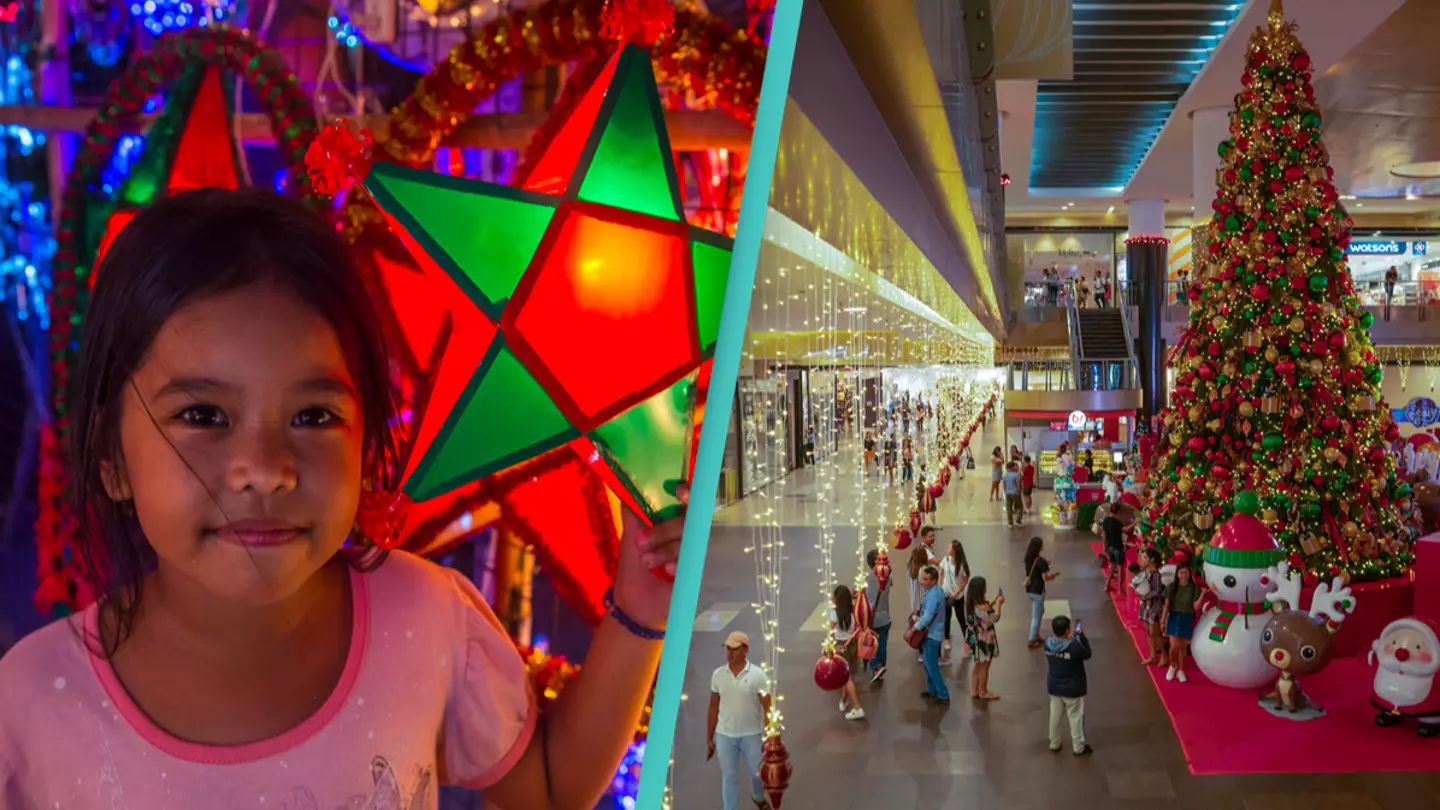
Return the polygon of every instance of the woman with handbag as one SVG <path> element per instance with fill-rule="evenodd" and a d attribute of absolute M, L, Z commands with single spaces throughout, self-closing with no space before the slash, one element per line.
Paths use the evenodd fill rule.
<path fill-rule="evenodd" d="M 835 644 L 835 651 L 844 658 L 849 666 L 850 676 L 843 688 L 839 709 L 847 720 L 859 720 L 865 718 L 865 712 L 860 706 L 854 678 L 859 669 L 858 638 L 862 631 L 855 619 L 853 597 L 848 586 L 840 585 L 835 588 L 827 614 Z M 866 628 L 864 632 L 872 632 Z"/>
<path fill-rule="evenodd" d="M 1046 584 L 1058 576 L 1058 572 L 1051 571 L 1049 563 L 1041 554 L 1043 550 L 1043 539 L 1037 536 L 1030 539 L 1024 559 L 1027 574 L 1024 585 L 1026 593 L 1032 604 L 1032 612 L 1029 630 L 1029 649 L 1039 648 L 1044 643 L 1040 637 L 1040 627 L 1044 612 Z"/>
<path fill-rule="evenodd" d="M 970 576 L 967 559 L 961 542 L 952 539 L 948 553 L 940 561 L 941 585 L 945 598 L 945 609 L 944 644 L 939 663 L 946 666 L 951 662 L 950 653 L 952 648 L 951 613 L 960 614 L 964 591 L 968 583 Z M 963 615 L 960 615 L 963 635 L 965 629 Z"/>

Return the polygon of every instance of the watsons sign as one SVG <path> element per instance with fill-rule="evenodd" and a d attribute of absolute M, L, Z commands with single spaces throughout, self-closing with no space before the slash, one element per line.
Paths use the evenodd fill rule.
<path fill-rule="evenodd" d="M 1384 256 L 1397 255 L 1404 255 L 1407 251 L 1407 243 L 1392 240 L 1390 241 L 1351 241 L 1347 248 L 1347 254 L 1366 255 L 1380 255 Z"/>

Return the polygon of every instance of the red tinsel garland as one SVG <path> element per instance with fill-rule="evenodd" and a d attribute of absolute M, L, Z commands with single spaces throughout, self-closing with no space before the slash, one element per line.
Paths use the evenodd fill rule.
<path fill-rule="evenodd" d="M 282 153 L 290 162 L 291 188 L 304 189 L 302 157 L 318 130 L 313 105 L 282 57 L 248 32 L 222 26 L 167 34 L 150 51 L 136 58 L 111 85 L 104 104 L 90 124 L 67 177 L 57 229 L 58 248 L 52 266 L 50 360 L 53 418 L 42 453 L 37 542 L 42 577 L 36 603 L 42 614 L 50 615 L 60 594 L 68 595 L 63 604 L 73 611 L 88 602 L 73 538 L 75 523 L 62 499 L 67 483 L 63 447 L 69 428 L 65 399 L 70 364 L 78 350 L 94 257 L 79 255 L 79 246 L 87 216 L 86 208 L 121 136 L 146 104 L 194 63 L 217 65 L 239 74 L 265 107 Z"/>
<path fill-rule="evenodd" d="M 1136 245 L 1169 245 L 1171 240 L 1166 237 L 1154 235 L 1140 235 L 1128 237 L 1125 241 L 1125 246 Z"/>

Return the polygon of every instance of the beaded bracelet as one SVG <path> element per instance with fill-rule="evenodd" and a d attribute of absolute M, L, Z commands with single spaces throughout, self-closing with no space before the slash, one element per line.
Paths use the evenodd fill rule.
<path fill-rule="evenodd" d="M 646 640 L 663 640 L 665 636 L 664 630 L 655 630 L 642 625 L 630 616 L 622 609 L 615 604 L 613 587 L 606 591 L 603 598 L 603 604 L 608 614 L 632 634 Z"/>

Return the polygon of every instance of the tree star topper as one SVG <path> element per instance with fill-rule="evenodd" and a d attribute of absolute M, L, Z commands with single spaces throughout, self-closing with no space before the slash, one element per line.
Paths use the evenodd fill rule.
<path fill-rule="evenodd" d="M 454 326 L 438 367 L 405 472 L 404 489 L 418 501 L 437 496 L 568 443 L 594 466 L 627 504 L 652 522 L 673 500 L 673 480 L 688 477 L 689 416 L 694 412 L 694 375 L 714 351 L 733 244 L 728 238 L 686 224 L 662 107 L 647 51 L 628 44 L 616 53 L 520 189 L 380 164 L 372 167 L 364 185 L 427 275 L 446 287 Z"/>

